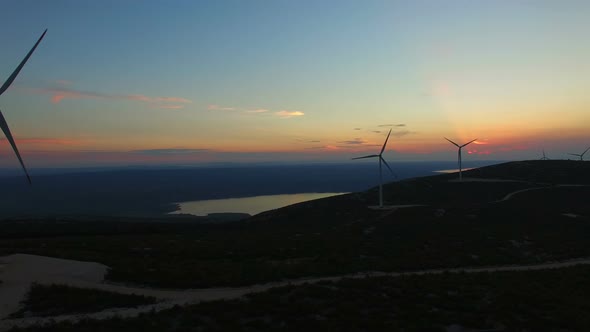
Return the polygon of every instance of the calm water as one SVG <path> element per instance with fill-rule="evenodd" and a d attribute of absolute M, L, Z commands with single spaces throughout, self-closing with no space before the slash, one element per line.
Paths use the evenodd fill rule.
<path fill-rule="evenodd" d="M 181 213 L 201 216 L 205 216 L 211 213 L 246 213 L 254 215 L 264 211 L 275 209 L 286 206 L 306 201 L 343 194 L 345 193 L 301 193 L 299 194 L 292 194 L 272 195 L 225 199 L 208 200 L 184 202 L 178 203 L 180 206 L 180 210 L 171 213 L 176 214 Z"/>
<path fill-rule="evenodd" d="M 446 174 L 453 173 L 458 173 L 459 171 L 458 167 L 457 169 L 453 169 L 437 170 L 432 172 L 437 173 L 442 173 Z M 464 172 L 470 170 L 478 168 L 476 167 L 472 167 L 470 168 L 463 168 L 462 171 Z"/>

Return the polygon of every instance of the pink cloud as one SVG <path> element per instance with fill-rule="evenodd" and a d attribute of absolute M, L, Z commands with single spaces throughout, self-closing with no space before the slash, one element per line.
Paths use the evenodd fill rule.
<path fill-rule="evenodd" d="M 269 111 L 266 109 L 256 109 L 254 110 L 247 110 L 246 113 L 256 113 L 254 114 L 261 113 L 265 113 Z"/>
<path fill-rule="evenodd" d="M 36 93 L 45 94 L 52 94 L 51 101 L 53 103 L 59 103 L 65 99 L 98 99 L 102 98 L 106 99 L 110 96 L 105 96 L 93 93 L 79 91 L 66 89 L 62 88 L 45 88 L 41 89 L 33 89 L 32 91 Z"/>
<path fill-rule="evenodd" d="M 52 97 L 51 102 L 56 104 L 60 102 L 61 100 L 65 98 L 65 95 L 61 94 L 57 94 Z"/>

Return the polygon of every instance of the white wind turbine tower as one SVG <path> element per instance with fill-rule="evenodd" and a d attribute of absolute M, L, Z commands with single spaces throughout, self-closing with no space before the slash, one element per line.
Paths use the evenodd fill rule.
<path fill-rule="evenodd" d="M 569 153 L 569 155 L 571 155 L 575 156 L 580 157 L 580 161 L 583 161 L 583 157 L 585 153 L 589 150 L 590 150 L 590 147 L 588 148 L 581 154 L 577 154 Z"/>
<path fill-rule="evenodd" d="M 458 155 L 459 175 L 459 181 L 462 181 L 462 153 L 461 155 L 462 148 L 468 145 L 477 140 L 478 139 L 475 139 L 469 142 L 462 145 L 458 145 L 458 144 L 445 137 L 445 139 L 454 145 L 458 148 Z"/>
<path fill-rule="evenodd" d="M 35 50 L 45 35 L 48 29 L 46 29 L 33 47 L 6 81 L 0 88 L 0 95 L 2 95 L 10 86 L 16 78 L 19 73 Z M 25 173 L 27 177 L 29 184 L 31 183 L 31 180 L 27 170 L 21 157 L 13 137 L 11 133 L 7 123 L 1 111 L 0 112 L 0 126 L 5 135 L 7 139 L 10 143 Z"/>
<path fill-rule="evenodd" d="M 383 191 L 382 166 L 382 162 L 389 169 L 392 174 L 394 174 L 393 170 L 391 168 L 382 156 L 383 152 L 385 151 L 386 145 L 391 133 L 391 128 L 390 130 L 385 141 L 379 154 L 370 155 L 361 157 L 352 158 L 353 160 L 369 158 L 379 158 L 379 181 L 380 179 L 379 186 L 379 208 L 383 208 Z"/>

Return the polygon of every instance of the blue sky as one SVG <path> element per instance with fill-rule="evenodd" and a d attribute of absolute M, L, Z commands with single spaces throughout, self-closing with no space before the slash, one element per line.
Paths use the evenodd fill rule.
<path fill-rule="evenodd" d="M 146 1 L 7 1 L 0 14 L 1 37 L 0 76 L 7 77 L 46 27 L 50 31 L 10 89 L 0 97 L 0 106 L 30 167 L 108 164 L 286 160 L 299 161 L 343 160 L 378 148 L 390 127 L 394 132 L 389 153 L 392 160 L 452 160 L 456 154 L 442 136 L 463 141 L 478 138 L 471 151 L 474 159 L 516 159 L 537 157 L 543 148 L 558 158 L 590 146 L 590 63 L 590 3 L 586 1 Z M 0 166 L 17 166 L 7 141 L 0 142 Z"/>

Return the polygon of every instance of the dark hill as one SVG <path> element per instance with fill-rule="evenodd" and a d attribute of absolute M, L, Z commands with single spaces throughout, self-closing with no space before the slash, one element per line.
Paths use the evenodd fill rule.
<path fill-rule="evenodd" d="M 0 237 L 0 255 L 21 252 L 101 262 L 113 268 L 108 276 L 111 280 L 169 287 L 203 287 L 217 285 L 241 285 L 280 279 L 373 270 L 393 271 L 416 270 L 427 268 L 532 263 L 590 256 L 587 240 L 590 236 L 590 213 L 586 198 L 590 195 L 590 186 L 560 187 L 559 182 L 571 184 L 588 172 L 590 163 L 564 162 L 509 163 L 466 172 L 466 178 L 511 180 L 515 181 L 455 182 L 456 174 L 447 174 L 388 183 L 385 188 L 387 204 L 425 204 L 417 207 L 386 210 L 369 209 L 377 200 L 376 189 L 302 203 L 260 214 L 245 221 L 219 224 L 167 223 L 138 224 L 117 232 L 117 223 L 96 227 L 100 235 L 89 232 L 66 232 L 68 224 L 53 222 L 62 229 L 59 234 L 38 232 L 28 229 L 20 233 L 15 231 L 5 238 Z M 542 175 L 550 169 L 561 177 L 549 184 L 551 177 Z M 503 201 L 509 193 L 524 190 Z"/>
<path fill-rule="evenodd" d="M 531 161 L 521 161 L 504 163 L 475 169 L 465 172 L 465 176 L 490 179 L 497 178 L 540 183 L 557 184 L 590 184 L 590 162 L 586 162 L 565 160 L 535 160 Z"/>

